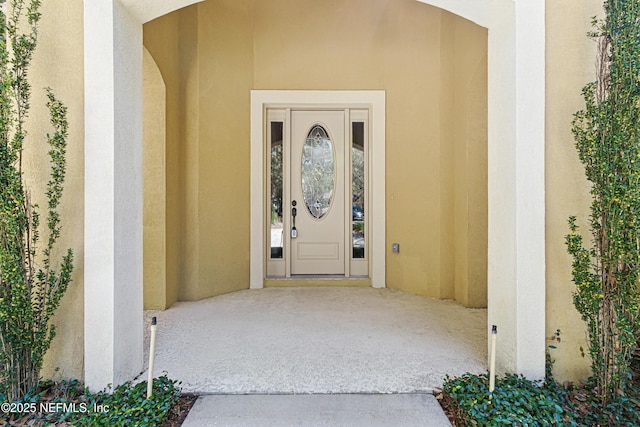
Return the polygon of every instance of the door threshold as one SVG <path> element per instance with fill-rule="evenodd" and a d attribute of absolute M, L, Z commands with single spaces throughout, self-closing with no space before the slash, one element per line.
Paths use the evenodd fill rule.
<path fill-rule="evenodd" d="M 318 276 L 308 275 L 297 275 L 287 278 L 268 278 L 264 279 L 264 287 L 301 287 L 324 286 L 353 287 L 372 287 L 371 280 L 369 277 L 352 277 L 346 278 L 342 275 L 322 275 Z"/>

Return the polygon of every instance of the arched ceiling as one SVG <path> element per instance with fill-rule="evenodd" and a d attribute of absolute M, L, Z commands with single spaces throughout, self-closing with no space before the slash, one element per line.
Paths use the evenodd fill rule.
<path fill-rule="evenodd" d="M 166 14 L 190 5 L 200 2 L 205 0 L 120 0 L 120 2 L 138 22 L 145 23 Z"/>
<path fill-rule="evenodd" d="M 500 19 L 501 11 L 506 10 L 510 10 L 513 6 L 515 0 L 416 0 L 442 9 L 448 11 L 471 21 L 486 28 L 491 27 L 491 23 L 496 19 Z M 166 14 L 176 10 L 205 0 L 120 0 L 121 4 L 141 23 L 145 23 Z"/>

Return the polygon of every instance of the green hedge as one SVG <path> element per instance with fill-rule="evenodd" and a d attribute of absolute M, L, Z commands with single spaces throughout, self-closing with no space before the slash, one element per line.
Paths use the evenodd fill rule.
<path fill-rule="evenodd" d="M 446 378 L 444 385 L 444 393 L 450 395 L 459 410 L 459 414 L 469 426 L 492 426 L 509 425 L 548 426 L 559 425 L 574 426 L 578 425 L 572 412 L 565 409 L 567 402 L 564 398 L 563 392 L 558 387 L 548 387 L 543 384 L 530 381 L 521 376 L 510 374 L 502 378 L 496 378 L 494 393 L 489 392 L 489 383 L 487 374 L 476 375 L 466 374 L 458 378 Z"/>
<path fill-rule="evenodd" d="M 446 377 L 443 388 L 443 394 L 451 399 L 457 416 L 468 426 L 527 426 L 531 427 L 542 426 L 577 426 L 582 427 L 611 426 L 640 427 L 640 402 L 637 390 L 624 396 L 619 396 L 612 402 L 603 407 L 594 391 L 594 381 L 591 379 L 579 387 L 573 386 L 562 387 L 550 378 L 545 382 L 528 380 L 522 376 L 511 374 L 496 379 L 494 393 L 489 392 L 488 374 L 475 375 L 466 374 L 457 378 Z"/>
<path fill-rule="evenodd" d="M 99 426 L 111 427 L 124 426 L 128 427 L 141 426 L 161 426 L 169 417 L 177 406 L 181 391 L 177 382 L 164 375 L 155 379 L 153 383 L 153 392 L 150 399 L 146 399 L 147 381 L 135 384 L 128 382 L 116 387 L 113 391 L 107 390 L 92 394 L 76 380 L 59 382 L 43 382 L 38 392 L 25 395 L 17 404 L 29 408 L 38 408 L 28 410 L 24 413 L 0 413 L 0 425 L 3 417 L 7 420 L 12 416 L 11 420 L 23 422 L 15 425 L 66 425 L 94 427 Z M 43 405 L 51 409 L 40 411 Z M 0 396 L 6 403 L 6 397 Z"/>

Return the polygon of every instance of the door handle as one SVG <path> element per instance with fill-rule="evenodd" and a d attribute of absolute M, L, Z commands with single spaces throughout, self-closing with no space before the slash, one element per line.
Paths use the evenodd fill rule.
<path fill-rule="evenodd" d="M 291 214 L 292 216 L 292 221 L 291 238 L 296 238 L 297 236 L 297 230 L 295 224 L 295 219 L 297 215 L 297 207 L 296 209 L 297 201 L 293 199 L 292 204 Z"/>

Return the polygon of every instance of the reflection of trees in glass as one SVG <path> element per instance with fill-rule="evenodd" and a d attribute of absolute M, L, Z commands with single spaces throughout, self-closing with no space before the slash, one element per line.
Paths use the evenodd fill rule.
<path fill-rule="evenodd" d="M 352 233 L 352 257 L 355 259 L 362 259 L 365 255 L 364 215 L 365 179 L 364 156 L 364 152 L 361 146 L 354 144 L 352 147 L 352 196 L 353 200 Z"/>
<path fill-rule="evenodd" d="M 316 218 L 321 218 L 327 211 L 330 205 L 333 194 L 335 177 L 334 174 L 334 160 L 332 143 L 324 129 L 321 126 L 317 125 L 311 129 L 303 147 L 302 158 L 302 190 L 306 205 L 310 213 Z"/>
<path fill-rule="evenodd" d="M 274 216 L 279 220 L 282 216 L 283 183 L 283 155 L 282 144 L 271 147 L 271 193 L 272 211 L 276 211 Z"/>
<path fill-rule="evenodd" d="M 364 151 L 356 147 L 352 147 L 352 184 L 353 204 L 358 206 L 364 209 L 364 182 L 365 184 L 364 175 Z"/>

